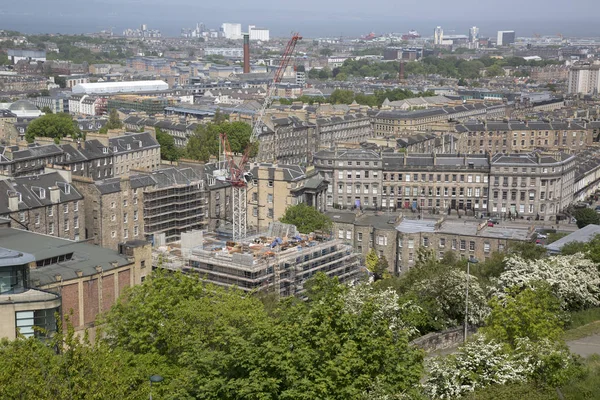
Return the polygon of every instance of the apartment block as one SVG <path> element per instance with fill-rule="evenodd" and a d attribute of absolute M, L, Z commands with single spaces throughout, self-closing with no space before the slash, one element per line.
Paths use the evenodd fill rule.
<path fill-rule="evenodd" d="M 326 194 L 328 183 L 319 173 L 312 169 L 308 170 L 302 167 L 294 165 L 260 164 L 255 164 L 249 169 L 253 179 L 247 190 L 247 208 L 248 212 L 247 221 L 249 229 L 253 231 L 265 231 L 271 223 L 279 220 L 284 214 L 287 207 L 303 203 L 315 208 L 323 213 L 327 209 Z"/>
<path fill-rule="evenodd" d="M 76 188 L 71 185 L 69 178 L 58 172 L 53 172 L 45 174 L 0 180 L 0 217 L 13 220 L 13 227 L 37 233 L 72 240 L 80 240 L 84 238 L 85 224 L 83 205 L 83 196 Z"/>
<path fill-rule="evenodd" d="M 263 128 L 259 135 L 259 148 L 257 160 L 261 162 L 274 162 L 284 164 L 307 164 L 311 162 L 317 146 L 316 129 L 316 125 L 308 122 L 303 121 L 296 117 L 292 117 L 280 118 L 274 117 L 272 118 L 266 118 Z"/>

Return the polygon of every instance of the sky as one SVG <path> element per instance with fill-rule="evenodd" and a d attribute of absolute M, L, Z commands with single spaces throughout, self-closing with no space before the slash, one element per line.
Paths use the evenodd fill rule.
<path fill-rule="evenodd" d="M 553 35 L 560 33 L 566 36 L 600 36 L 600 26 L 592 18 L 600 14 L 600 0 L 592 0 L 449 0 L 408 1 L 404 0 L 312 0 L 293 1 L 253 0 L 228 0 L 223 2 L 206 0 L 74 0 L 21 0 L 0 2 L 0 29 L 18 30 L 27 33 L 89 33 L 113 27 L 115 32 L 121 33 L 124 28 L 136 28 L 144 22 L 151 29 L 160 29 L 166 36 L 178 36 L 182 27 L 193 27 L 199 21 L 217 30 L 222 22 L 234 22 L 243 24 L 243 31 L 251 24 L 269 28 L 274 36 L 288 36 L 291 31 L 299 31 L 304 37 L 337 36 L 356 36 L 368 33 L 405 32 L 414 28 L 424 36 L 431 36 L 434 28 L 439 25 L 449 34 L 467 34 L 470 26 L 478 26 L 482 36 L 494 36 L 497 30 L 515 30 L 518 36 L 530 36 L 534 34 Z"/>

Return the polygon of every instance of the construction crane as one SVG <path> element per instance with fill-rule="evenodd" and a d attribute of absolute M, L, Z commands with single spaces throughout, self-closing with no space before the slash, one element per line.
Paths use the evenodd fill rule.
<path fill-rule="evenodd" d="M 231 151 L 228 139 L 225 133 L 220 134 L 220 142 L 222 146 L 224 159 L 227 165 L 226 176 L 225 180 L 231 183 L 232 187 L 232 214 L 233 219 L 232 234 L 234 242 L 247 237 L 247 184 L 252 178 L 249 173 L 245 173 L 245 167 L 249 159 L 250 151 L 254 144 L 258 139 L 264 123 L 263 119 L 276 89 L 276 85 L 281 82 L 286 69 L 290 61 L 297 43 L 302 37 L 297 33 L 293 33 L 292 37 L 289 41 L 283 53 L 278 67 L 270 84 L 267 89 L 267 93 L 261 108 L 257 114 L 253 124 L 250 141 L 239 164 L 236 164 Z"/>
<path fill-rule="evenodd" d="M 275 73 L 272 81 L 267 89 L 267 93 L 263 103 L 254 121 L 252 135 L 252 140 L 258 139 L 264 123 L 263 119 L 267 109 L 275 92 L 277 84 L 281 82 L 286 69 L 289 64 L 297 43 L 297 42 L 303 38 L 297 32 L 292 34 L 292 36 L 287 45 L 283 53 L 278 67 Z"/>

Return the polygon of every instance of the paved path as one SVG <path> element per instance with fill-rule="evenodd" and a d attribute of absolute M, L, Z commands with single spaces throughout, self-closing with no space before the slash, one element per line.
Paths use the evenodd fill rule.
<path fill-rule="evenodd" d="M 600 354 L 600 334 L 597 334 L 589 336 L 583 338 L 572 341 L 566 342 L 572 352 L 580 355 L 583 357 L 587 357 L 593 354 Z"/>

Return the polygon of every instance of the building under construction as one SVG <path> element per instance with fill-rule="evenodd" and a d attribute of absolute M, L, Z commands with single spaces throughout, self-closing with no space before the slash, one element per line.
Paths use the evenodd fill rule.
<path fill-rule="evenodd" d="M 341 282 L 353 282 L 361 276 L 360 259 L 351 246 L 346 244 L 341 240 L 315 235 L 300 235 L 292 225 L 273 223 L 265 235 L 257 235 L 238 242 L 224 242 L 215 237 L 205 237 L 200 231 L 184 233 L 178 245 L 164 246 L 155 250 L 154 257 L 155 266 L 192 273 L 198 273 L 204 280 L 217 285 L 240 288 L 245 291 L 272 291 L 282 296 L 303 295 L 305 282 L 320 271 L 331 277 L 337 276 Z"/>

